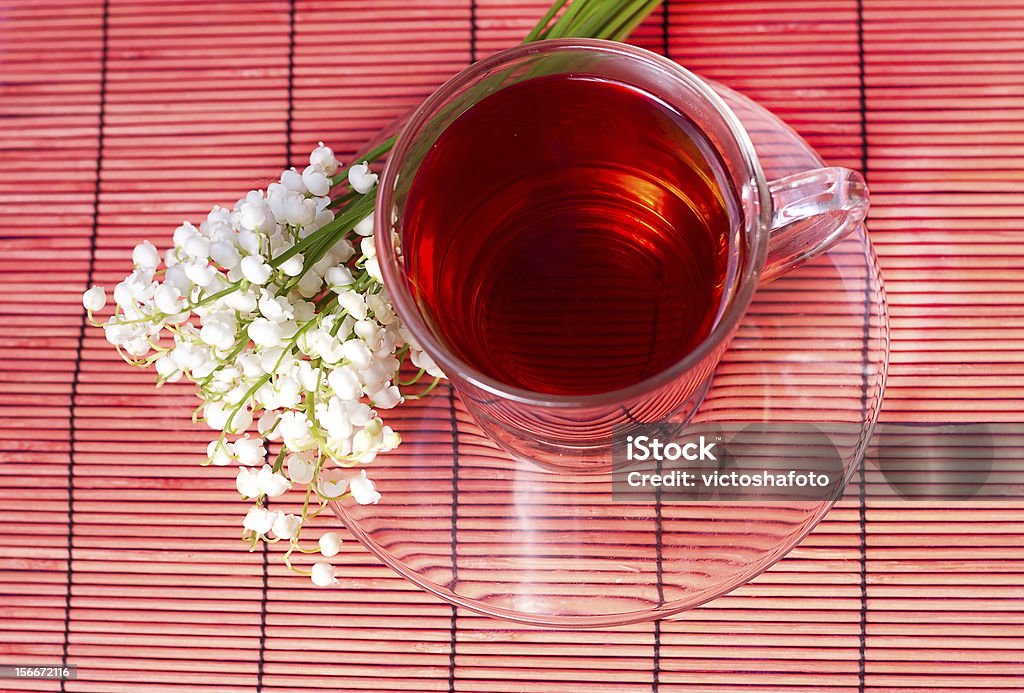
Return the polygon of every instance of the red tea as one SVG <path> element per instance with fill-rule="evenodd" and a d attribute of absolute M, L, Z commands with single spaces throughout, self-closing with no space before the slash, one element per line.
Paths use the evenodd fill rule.
<path fill-rule="evenodd" d="M 539 393 L 577 395 L 609 391 L 631 385 L 668 367 L 693 349 L 713 328 L 729 269 L 730 199 L 724 191 L 722 166 L 709 142 L 689 119 L 652 95 L 624 84 L 585 76 L 554 75 L 534 78 L 500 90 L 478 102 L 448 126 L 425 157 L 411 184 L 405 213 L 403 249 L 415 293 L 434 330 L 465 362 L 502 383 Z"/>

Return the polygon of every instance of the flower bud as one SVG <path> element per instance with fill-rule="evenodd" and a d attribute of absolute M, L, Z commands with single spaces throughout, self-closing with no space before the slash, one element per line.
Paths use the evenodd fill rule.
<path fill-rule="evenodd" d="M 99 286 L 94 286 L 84 292 L 82 298 L 82 302 L 85 309 L 90 312 L 100 311 L 106 304 L 106 297 L 103 288 Z"/>
<path fill-rule="evenodd" d="M 134 247 L 132 254 L 132 259 L 135 266 L 139 268 L 148 269 L 154 269 L 160 264 L 160 256 L 155 246 L 147 240 Z"/>
<path fill-rule="evenodd" d="M 323 587 L 327 587 L 336 583 L 335 570 L 334 566 L 327 562 L 318 562 L 312 566 L 311 580 L 316 586 Z"/>
<path fill-rule="evenodd" d="M 371 212 L 368 216 L 356 224 L 353 230 L 358 235 L 364 237 L 369 236 L 373 233 L 374 227 L 374 214 Z"/>
<path fill-rule="evenodd" d="M 401 436 L 389 426 L 384 426 L 382 429 L 381 451 L 385 452 L 397 448 L 401 442 Z"/>
<path fill-rule="evenodd" d="M 321 554 L 326 557 L 332 557 L 340 553 L 342 541 L 338 534 L 334 532 L 327 532 L 320 537 L 319 544 Z"/>

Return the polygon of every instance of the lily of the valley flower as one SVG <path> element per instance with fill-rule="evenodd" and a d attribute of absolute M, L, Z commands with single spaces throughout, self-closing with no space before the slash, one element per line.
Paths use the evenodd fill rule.
<path fill-rule="evenodd" d="M 302 524 L 302 518 L 292 514 L 279 513 L 274 522 L 272 528 L 273 534 L 279 538 L 285 540 L 291 540 L 297 536 Z"/>
<path fill-rule="evenodd" d="M 350 184 L 355 191 L 360 194 L 364 194 L 370 191 L 376 184 L 378 180 L 377 174 L 370 172 L 368 163 L 364 161 L 350 167 L 348 175 L 348 179 Z"/>
<path fill-rule="evenodd" d="M 265 535 L 270 532 L 276 520 L 277 513 L 269 511 L 259 506 L 252 506 L 249 510 L 243 522 L 243 527 L 259 535 Z"/>
<path fill-rule="evenodd" d="M 91 313 L 101 310 L 106 304 L 106 297 L 102 287 L 94 286 L 83 293 L 83 306 Z"/>
<path fill-rule="evenodd" d="M 325 587 L 330 586 L 336 583 L 335 570 L 334 566 L 327 562 L 318 562 L 313 565 L 312 570 L 311 578 L 314 584 L 320 587 Z"/>
<path fill-rule="evenodd" d="M 374 482 L 367 477 L 365 470 L 361 470 L 360 474 L 352 478 L 349 482 L 349 488 L 353 498 L 361 505 L 376 504 L 382 497 L 380 493 L 376 491 Z"/>
<path fill-rule="evenodd" d="M 307 168 L 287 170 L 264 191 L 251 190 L 231 208 L 214 207 L 199 226 L 184 221 L 173 233 L 173 245 L 163 251 L 147 240 L 132 248 L 132 271 L 113 289 L 114 313 L 102 325 L 107 340 L 135 365 L 155 364 L 160 383 L 189 379 L 196 384 L 202 403 L 197 414 L 219 435 L 207 448 L 208 464 L 219 467 L 238 465 L 235 486 L 241 496 L 253 502 L 242 523 L 251 547 L 270 536 L 297 549 L 304 522 L 330 500 L 376 504 L 382 497 L 364 470 L 350 470 L 399 445 L 400 437 L 382 421 L 379 412 L 393 408 L 406 399 L 396 379 L 405 357 L 441 376 L 432 363 L 408 337 L 382 284 L 373 236 L 374 220 L 371 213 L 336 232 L 335 215 L 344 213 L 346 205 L 331 205 L 331 182 L 345 179 L 357 195 L 370 194 L 378 180 L 365 161 L 343 172 L 331 149 L 321 143 L 311 154 Z M 279 498 L 296 486 L 307 486 L 311 498 L 300 515 L 265 508 L 265 500 Z M 108 305 L 105 289 L 93 285 L 81 297 L 91 319 Z M 324 561 L 313 568 L 313 582 L 324 586 L 335 583 L 334 568 Z M 321 555 L 329 557 L 340 551 L 340 538 L 329 532 L 318 542 Z M 269 444 L 281 445 L 276 463 L 268 464 Z M 334 232 L 328 244 L 310 237 Z"/>
<path fill-rule="evenodd" d="M 326 557 L 332 557 L 340 553 L 342 541 L 337 533 L 333 532 L 327 532 L 321 536 L 318 542 L 321 554 Z"/>

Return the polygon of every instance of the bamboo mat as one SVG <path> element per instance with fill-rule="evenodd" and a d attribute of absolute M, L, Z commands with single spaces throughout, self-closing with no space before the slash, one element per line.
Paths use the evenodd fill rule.
<path fill-rule="evenodd" d="M 339 560 L 345 590 L 322 591 L 287 573 L 272 553 L 247 553 L 238 539 L 241 510 L 229 469 L 199 468 L 208 434 L 188 421 L 193 400 L 186 386 L 152 390 L 152 376 L 121 365 L 98 331 L 84 329 L 79 295 L 89 282 L 111 285 L 125 271 L 131 246 L 143 237 L 166 242 L 173 227 L 258 185 L 324 139 L 345 155 L 471 60 L 518 41 L 547 5 L 546 0 L 337 0 L 23 0 L 0 5 L 0 449 L 0 663 L 77 663 L 78 681 L 0 682 L 1 691 L 624 691 L 1024 691 L 1024 503 L 1012 500 L 954 503 L 897 501 L 872 495 L 877 473 L 870 469 L 806 541 L 753 584 L 668 622 L 577 633 L 511 626 L 441 604 L 395 576 L 351 540 Z M 640 29 L 633 40 L 756 99 L 792 124 L 830 163 L 864 169 L 874 194 L 870 228 L 886 278 L 892 317 L 892 362 L 881 430 L 987 422 L 1012 432 L 1024 421 L 1024 233 L 1024 3 L 1012 0 L 726 0 L 671 3 Z"/>

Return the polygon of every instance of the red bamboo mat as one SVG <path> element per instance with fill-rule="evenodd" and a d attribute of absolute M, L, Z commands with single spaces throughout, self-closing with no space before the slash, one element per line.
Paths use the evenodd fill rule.
<path fill-rule="evenodd" d="M 175 225 L 236 198 L 325 140 L 344 156 L 474 58 L 519 41 L 548 3 L 544 0 L 335 0 L 24 0 L 0 4 L 0 469 L 0 664 L 78 664 L 79 678 L 69 682 L 0 680 L 0 690 L 133 691 L 969 691 L 1024 690 L 1024 502 L 930 503 L 874 498 L 870 471 L 797 550 L 751 584 L 671 622 L 576 633 L 512 626 L 454 609 L 411 587 L 350 540 L 340 560 L 344 590 L 321 591 L 283 569 L 274 551 L 248 553 L 238 539 L 241 510 L 229 469 L 199 468 L 208 433 L 188 422 L 192 401 L 187 386 L 153 391 L 152 376 L 123 366 L 97 330 L 84 330 L 80 294 L 90 281 L 110 285 L 126 271 L 131 246 L 143 238 L 166 241 Z M 1018 0 L 740 0 L 673 2 L 640 28 L 633 40 L 743 92 L 784 117 L 833 164 L 864 169 L 874 194 L 870 228 L 887 282 L 892 320 L 892 363 L 882 425 L 1024 424 L 1024 232 L 1024 4 Z"/>

